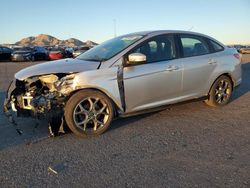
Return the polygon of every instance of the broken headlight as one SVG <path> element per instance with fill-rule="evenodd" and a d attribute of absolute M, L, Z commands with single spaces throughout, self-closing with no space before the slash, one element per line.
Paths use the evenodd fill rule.
<path fill-rule="evenodd" d="M 52 75 L 48 75 L 40 76 L 39 78 L 41 82 L 42 82 L 49 88 L 50 92 L 56 91 L 55 84 L 58 80 L 59 79 L 56 75 L 50 74 Z"/>

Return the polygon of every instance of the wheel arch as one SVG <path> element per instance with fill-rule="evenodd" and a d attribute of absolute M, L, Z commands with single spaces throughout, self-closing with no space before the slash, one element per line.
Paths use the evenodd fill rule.
<path fill-rule="evenodd" d="M 220 76 L 224 75 L 228 77 L 230 80 L 232 84 L 232 89 L 234 89 L 235 83 L 235 82 L 232 75 L 229 73 L 225 73 L 221 75 Z"/>
<path fill-rule="evenodd" d="M 113 96 L 106 91 L 100 88 L 92 87 L 88 87 L 84 88 L 80 88 L 76 90 L 72 91 L 68 97 L 68 99 L 76 93 L 80 91 L 88 90 L 92 90 L 101 92 L 103 94 L 108 98 L 109 98 L 112 103 L 114 107 L 114 115 L 116 118 L 119 114 L 119 111 L 124 111 L 121 106 L 120 103 L 115 100 Z"/>
<path fill-rule="evenodd" d="M 228 73 L 223 73 L 216 77 L 216 79 L 214 79 L 214 80 L 210 86 L 209 90 L 207 94 L 209 97 L 209 94 L 214 84 L 219 77 L 223 76 L 227 76 L 230 80 L 232 84 L 232 91 L 234 89 L 234 85 L 235 85 L 233 78 L 231 74 L 227 72 Z"/>

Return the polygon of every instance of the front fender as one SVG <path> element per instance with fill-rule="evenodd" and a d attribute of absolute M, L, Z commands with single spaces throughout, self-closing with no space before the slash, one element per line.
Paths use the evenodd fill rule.
<path fill-rule="evenodd" d="M 100 69 L 78 73 L 76 76 L 76 83 L 75 90 L 84 89 L 95 89 L 99 90 L 105 94 L 110 98 L 112 99 L 119 109 L 123 111 L 119 89 L 118 85 L 117 76 L 118 67 L 112 67 L 110 68 L 104 69 Z"/>

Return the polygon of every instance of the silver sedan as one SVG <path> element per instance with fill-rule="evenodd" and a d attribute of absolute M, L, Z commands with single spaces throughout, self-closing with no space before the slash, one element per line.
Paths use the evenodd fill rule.
<path fill-rule="evenodd" d="M 66 124 L 78 136 L 85 137 L 102 134 L 108 128 L 114 118 L 134 115 L 164 108 L 168 105 L 185 101 L 201 99 L 211 106 L 220 107 L 226 105 L 230 100 L 233 89 L 241 83 L 241 72 L 240 55 L 235 49 L 229 48 L 213 38 L 202 34 L 192 32 L 168 30 L 164 31 L 153 31 L 128 34 L 107 41 L 82 54 L 76 58 L 44 63 L 26 68 L 17 73 L 14 80 L 10 86 L 5 101 L 5 112 L 10 115 L 12 110 L 20 116 L 30 116 L 38 118 L 42 115 L 48 118 L 49 124 L 55 131 L 59 129 L 59 125 Z"/>

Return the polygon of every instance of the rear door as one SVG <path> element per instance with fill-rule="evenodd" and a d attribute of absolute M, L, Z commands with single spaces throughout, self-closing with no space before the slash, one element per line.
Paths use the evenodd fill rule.
<path fill-rule="evenodd" d="M 165 104 L 172 103 L 177 100 L 181 93 L 182 77 L 182 65 L 181 60 L 177 59 L 174 36 L 172 35 L 162 35 L 160 36 L 154 37 L 143 43 L 130 52 L 129 54 L 134 53 L 140 53 L 144 54 L 147 58 L 147 62 L 141 64 L 130 66 L 125 66 L 123 71 L 124 83 L 124 87 L 126 108 L 126 112 L 137 111 L 154 107 L 160 106 Z"/>
<path fill-rule="evenodd" d="M 211 78 L 212 73 L 216 69 L 217 63 L 214 54 L 211 54 L 211 48 L 207 42 L 206 38 L 200 36 L 185 34 L 179 34 L 179 40 L 181 48 L 182 55 L 183 69 L 183 90 L 182 88 L 183 97 L 188 98 L 198 97 L 206 95 L 207 89 L 207 84 Z"/>

